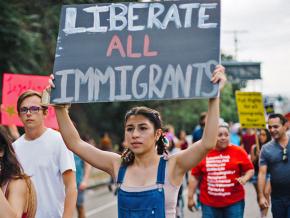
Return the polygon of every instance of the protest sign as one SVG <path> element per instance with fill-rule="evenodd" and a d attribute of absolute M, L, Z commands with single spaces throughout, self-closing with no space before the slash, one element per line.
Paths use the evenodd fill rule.
<path fill-rule="evenodd" d="M 226 69 L 227 76 L 228 80 L 232 83 L 238 83 L 242 81 L 249 80 L 257 80 L 261 79 L 261 72 L 260 67 L 261 69 L 261 63 L 259 62 L 247 62 L 227 61 L 223 61 L 222 64 Z"/>
<path fill-rule="evenodd" d="M 238 111 L 239 118 L 242 128 L 265 128 L 266 126 L 264 107 L 263 103 L 262 94 L 258 92 L 244 92 L 236 91 L 235 96 L 236 94 L 236 100 Z"/>
<path fill-rule="evenodd" d="M 269 103 L 264 106 L 265 108 L 266 114 L 269 115 L 275 113 L 274 106 L 274 104 L 273 103 Z"/>
<path fill-rule="evenodd" d="M 216 64 L 220 63 L 220 0 L 207 0 L 203 1 L 184 1 L 137 3 L 114 3 L 75 5 L 66 5 L 62 7 L 54 66 L 55 88 L 52 92 L 51 103 L 75 103 L 116 101 L 203 98 L 215 97 L 218 92 L 218 85 L 214 85 L 210 82 L 211 74 Z"/>
<path fill-rule="evenodd" d="M 4 73 L 3 78 L 2 94 L 1 117 L 1 124 L 6 125 L 11 125 L 24 126 L 18 117 L 17 108 L 17 100 L 20 95 L 25 91 L 29 90 L 29 89 L 41 92 L 48 86 L 48 81 L 49 77 L 47 76 L 29 75 Z M 51 128 L 58 129 L 58 126 L 56 118 L 54 109 L 51 107 L 48 108 L 48 113 L 47 117 L 45 121 L 46 126 Z"/>

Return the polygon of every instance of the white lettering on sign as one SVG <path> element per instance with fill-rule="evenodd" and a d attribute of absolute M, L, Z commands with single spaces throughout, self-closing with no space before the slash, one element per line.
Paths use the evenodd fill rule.
<path fill-rule="evenodd" d="M 175 66 L 170 64 L 164 69 L 160 66 L 156 64 L 146 65 L 141 65 L 135 68 L 131 65 L 127 65 L 114 67 L 108 66 L 104 72 L 97 68 L 89 67 L 87 71 L 83 72 L 79 69 L 72 69 L 57 71 L 56 74 L 56 79 L 60 79 L 61 95 L 54 99 L 54 103 L 70 102 L 79 101 L 81 90 L 86 89 L 87 91 L 87 99 L 82 99 L 89 102 L 96 101 L 100 101 L 100 95 L 103 100 L 115 101 L 147 99 L 180 98 L 189 98 L 192 94 L 191 92 L 190 94 L 191 86 L 195 86 L 196 95 L 207 96 L 214 92 L 217 92 L 218 86 L 213 86 L 208 92 L 202 91 L 201 78 L 210 80 L 211 76 L 212 75 L 207 72 L 211 65 L 216 65 L 216 61 L 209 61 L 205 63 L 189 64 L 183 68 L 178 64 Z M 68 76 L 73 81 L 74 87 L 74 96 L 67 96 Z M 219 165 L 209 163 L 212 169 L 225 166 L 223 164 Z M 119 74 L 119 78 L 115 76 Z"/>
<path fill-rule="evenodd" d="M 170 23 L 174 24 L 176 28 L 191 28 L 194 20 L 197 20 L 197 27 L 205 29 L 213 28 L 217 28 L 218 24 L 214 22 L 209 22 L 210 18 L 211 18 L 207 11 L 217 9 L 218 3 L 195 3 L 173 4 L 166 8 L 163 4 L 157 3 L 131 3 L 127 5 L 120 3 L 113 3 L 109 5 L 97 5 L 88 7 L 83 9 L 90 17 L 93 13 L 93 25 L 90 27 L 77 27 L 77 8 L 71 7 L 66 8 L 65 15 L 65 25 L 63 31 L 67 34 L 72 34 L 88 32 L 96 33 L 94 32 L 121 31 L 125 29 L 129 31 L 142 31 L 142 30 L 155 28 L 160 29 L 166 29 Z M 109 22 L 101 23 L 101 16 L 103 16 L 107 13 Z M 147 18 L 143 20 L 139 19 L 144 10 L 146 10 Z M 193 18 L 192 14 L 194 9 L 198 10 L 196 18 Z"/>

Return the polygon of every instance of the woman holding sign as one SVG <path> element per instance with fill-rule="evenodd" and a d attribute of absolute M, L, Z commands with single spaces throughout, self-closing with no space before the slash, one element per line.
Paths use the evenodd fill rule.
<path fill-rule="evenodd" d="M 167 142 L 162 131 L 162 121 L 159 112 L 146 107 L 134 107 L 126 113 L 124 125 L 125 131 L 125 140 L 128 147 L 121 156 L 117 154 L 100 150 L 82 141 L 69 116 L 65 106 L 61 105 L 55 105 L 57 118 L 61 134 L 68 148 L 93 166 L 110 174 L 118 184 L 118 214 L 119 218 L 129 217 L 127 216 L 142 217 L 175 218 L 175 212 L 178 191 L 186 172 L 198 164 L 215 145 L 218 127 L 219 113 L 219 98 L 214 98 L 209 100 L 208 114 L 207 121 L 202 139 L 190 146 L 190 148 L 168 157 L 164 156 Z M 226 79 L 223 66 L 218 65 L 214 71 L 211 79 L 212 83 L 220 83 L 220 89 L 224 86 Z M 50 81 L 51 86 L 54 87 L 52 81 Z"/>

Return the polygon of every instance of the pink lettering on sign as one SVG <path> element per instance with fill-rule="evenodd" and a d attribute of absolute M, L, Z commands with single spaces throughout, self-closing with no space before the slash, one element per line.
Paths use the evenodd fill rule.
<path fill-rule="evenodd" d="M 3 76 L 2 99 L 1 112 L 1 125 L 11 125 L 24 126 L 18 117 L 17 108 L 17 100 L 19 96 L 25 91 L 30 89 L 41 92 L 47 87 L 48 83 L 49 76 L 28 75 L 18 74 L 14 74 L 4 73 Z M 58 126 L 56 118 L 54 108 L 49 106 L 47 117 L 45 121 L 46 126 L 51 128 L 58 129 Z"/>
<path fill-rule="evenodd" d="M 139 58 L 141 57 L 141 53 L 133 53 L 133 39 L 132 35 L 129 34 L 127 38 L 127 56 L 131 58 Z"/>
<path fill-rule="evenodd" d="M 124 46 L 123 45 L 119 36 L 115 35 L 112 38 L 107 49 L 106 56 L 108 57 L 112 56 L 113 49 L 114 50 L 119 53 L 121 57 L 136 58 L 141 58 L 143 54 L 144 57 L 153 57 L 158 55 L 158 52 L 156 51 L 150 51 L 150 38 L 148 34 L 145 34 L 143 41 L 143 51 L 137 52 L 135 51 L 134 53 L 133 49 L 134 39 L 132 35 L 130 33 L 127 37 L 127 42 L 126 46 Z M 126 47 L 126 52 L 123 48 Z"/>
<path fill-rule="evenodd" d="M 114 35 L 109 45 L 107 50 L 107 54 L 105 55 L 110 56 L 112 56 L 112 52 L 114 48 L 115 49 L 118 50 L 121 56 L 124 57 L 126 56 L 123 46 L 120 39 L 117 35 Z"/>
<path fill-rule="evenodd" d="M 143 51 L 144 53 L 143 55 L 147 57 L 157 56 L 158 54 L 158 52 L 156 51 L 149 51 L 150 41 L 150 39 L 148 35 L 146 34 L 144 38 L 144 47 Z"/>

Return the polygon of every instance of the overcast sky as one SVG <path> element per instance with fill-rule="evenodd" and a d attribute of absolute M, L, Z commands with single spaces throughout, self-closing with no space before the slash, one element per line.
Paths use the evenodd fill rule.
<path fill-rule="evenodd" d="M 235 30 L 243 32 L 238 35 L 238 61 L 257 61 L 262 63 L 261 71 L 263 80 L 259 82 L 256 82 L 248 87 L 248 91 L 261 91 L 265 94 L 282 94 L 290 97 L 290 0 L 221 0 L 222 4 L 221 13 L 222 13 L 221 40 L 221 48 L 223 53 L 234 55 L 234 35 L 226 32 Z"/>

